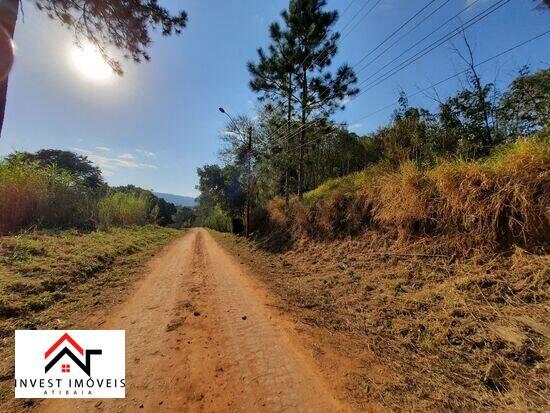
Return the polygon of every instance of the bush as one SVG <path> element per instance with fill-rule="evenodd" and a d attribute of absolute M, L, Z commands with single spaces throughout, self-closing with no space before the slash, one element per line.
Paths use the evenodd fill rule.
<path fill-rule="evenodd" d="M 148 213 L 150 209 L 150 200 L 144 196 L 137 196 L 132 194 L 120 192 L 116 192 L 106 196 L 99 201 L 97 214 L 99 227 L 103 229 L 114 226 L 145 225 L 148 221 Z"/>
<path fill-rule="evenodd" d="M 210 209 L 207 216 L 203 220 L 202 225 L 209 228 L 222 232 L 230 232 L 232 228 L 231 222 L 231 218 L 222 210 L 220 206 L 216 205 L 215 207 Z"/>
<path fill-rule="evenodd" d="M 90 200 L 85 191 L 73 178 L 69 173 L 59 170 L 53 166 L 40 168 L 34 164 L 2 161 L 0 165 L 0 234 L 10 233 L 32 225 L 47 227 L 63 227 L 81 225 L 89 218 L 91 209 Z"/>

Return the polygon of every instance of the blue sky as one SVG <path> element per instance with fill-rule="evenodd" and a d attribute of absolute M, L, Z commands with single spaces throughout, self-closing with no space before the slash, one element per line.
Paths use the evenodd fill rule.
<path fill-rule="evenodd" d="M 10 80 L 6 118 L 0 145 L 0 156 L 16 150 L 33 151 L 42 148 L 57 148 L 81 151 L 101 166 L 109 183 L 114 185 L 133 184 L 158 191 L 184 195 L 196 195 L 196 167 L 216 161 L 225 120 L 216 108 L 223 106 L 232 114 L 244 113 L 254 115 L 257 103 L 255 95 L 249 91 L 246 61 L 255 58 L 257 48 L 268 44 L 268 26 L 288 3 L 282 0 L 237 0 L 231 1 L 211 0 L 161 1 L 175 11 L 180 5 L 189 13 L 189 24 L 181 37 L 163 38 L 156 34 L 150 53 L 153 61 L 137 65 L 129 62 L 124 64 L 125 76 L 101 82 L 86 79 L 71 60 L 72 40 L 71 33 L 35 10 L 31 2 L 24 2 L 24 22 L 20 15 L 15 37 L 16 59 Z M 378 86 L 349 102 L 346 110 L 335 117 L 340 121 L 347 121 L 356 133 L 366 134 L 387 122 L 392 108 L 362 120 L 357 120 L 395 100 L 401 89 L 411 94 L 464 68 L 449 44 L 445 44 Z M 467 31 L 479 61 L 550 28 L 550 13 L 535 12 L 531 0 L 514 0 Z M 346 28 L 335 63 L 355 63 L 424 5 L 427 1 L 384 0 L 362 21 L 363 12 Z M 521 65 L 529 63 L 534 70 L 549 66 L 550 35 L 479 68 L 484 79 L 505 86 Z M 448 4 L 359 75 L 360 82 L 473 0 L 451 0 Z M 343 28 L 367 0 L 328 0 L 329 7 L 342 11 L 351 4 L 336 26 L 337 30 Z M 497 0 L 479 0 L 461 19 L 466 20 Z M 457 89 L 459 81 L 450 81 L 438 87 L 438 94 L 443 97 Z M 410 100 L 411 104 L 435 107 L 431 97 L 422 94 Z M 429 40 L 435 40 L 450 28 L 440 31 Z M 427 13 L 445 0 L 437 0 Z"/>

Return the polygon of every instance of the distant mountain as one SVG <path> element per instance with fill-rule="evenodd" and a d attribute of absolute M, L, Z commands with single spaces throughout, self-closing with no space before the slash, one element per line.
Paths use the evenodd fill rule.
<path fill-rule="evenodd" d="M 155 192 L 154 193 L 156 196 L 163 199 L 168 202 L 175 204 L 177 206 L 182 206 L 191 207 L 196 206 L 197 203 L 195 198 L 186 196 L 182 196 L 171 194 Z"/>

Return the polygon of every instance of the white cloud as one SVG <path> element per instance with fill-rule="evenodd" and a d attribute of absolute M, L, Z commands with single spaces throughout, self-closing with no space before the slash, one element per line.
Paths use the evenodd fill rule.
<path fill-rule="evenodd" d="M 103 146 L 96 146 L 95 149 L 101 151 L 107 152 L 111 151 L 111 148 Z"/>
<path fill-rule="evenodd" d="M 360 123 L 356 123 L 349 125 L 349 129 L 351 130 L 355 130 L 360 129 L 363 125 Z"/>
<path fill-rule="evenodd" d="M 153 152 L 139 149 L 136 149 L 135 151 L 140 154 L 145 156 L 149 158 L 152 158 L 156 156 L 157 155 Z"/>
<path fill-rule="evenodd" d="M 121 156 L 116 158 L 100 155 L 92 151 L 80 148 L 74 148 L 72 149 L 88 157 L 88 159 L 96 165 L 100 167 L 104 175 L 109 177 L 114 175 L 117 170 L 122 169 L 157 169 L 157 166 L 151 164 L 135 162 L 130 158 Z M 122 154 L 126 156 L 130 154 Z"/>
<path fill-rule="evenodd" d="M 133 155 L 128 153 L 126 153 L 118 155 L 118 158 L 122 159 L 126 159 L 130 160 L 135 158 L 134 157 Z"/>

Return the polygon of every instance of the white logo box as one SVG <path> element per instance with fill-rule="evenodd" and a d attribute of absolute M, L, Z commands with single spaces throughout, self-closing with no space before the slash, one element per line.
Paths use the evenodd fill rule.
<path fill-rule="evenodd" d="M 15 398 L 125 398 L 125 330 L 15 330 Z"/>

